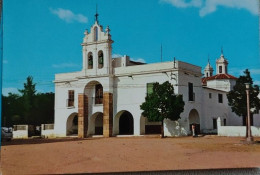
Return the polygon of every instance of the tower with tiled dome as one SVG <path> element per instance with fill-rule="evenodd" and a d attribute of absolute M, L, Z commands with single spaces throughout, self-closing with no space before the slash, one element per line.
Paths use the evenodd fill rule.
<path fill-rule="evenodd" d="M 233 86 L 235 85 L 236 81 L 237 78 L 235 76 L 228 74 L 228 61 L 224 56 L 222 48 L 220 58 L 219 57 L 216 61 L 216 75 L 213 75 L 213 69 L 210 64 L 208 61 L 208 63 L 204 70 L 204 76 L 202 79 L 202 83 L 204 87 L 220 90 L 228 92 L 228 91 L 232 90 Z"/>

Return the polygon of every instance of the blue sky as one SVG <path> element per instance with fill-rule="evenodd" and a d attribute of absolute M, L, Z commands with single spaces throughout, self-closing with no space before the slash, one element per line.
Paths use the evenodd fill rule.
<path fill-rule="evenodd" d="M 5 0 L 4 5 L 4 34 L 3 77 L 3 93 L 17 92 L 17 88 L 21 89 L 27 76 L 32 75 L 36 83 L 38 92 L 54 92 L 54 86 L 52 82 L 56 73 L 80 71 L 82 67 L 82 59 L 81 46 L 84 30 L 89 29 L 94 22 L 94 15 L 96 11 L 96 4 L 98 4 L 99 22 L 104 28 L 109 24 L 114 42 L 113 47 L 113 56 L 120 55 L 128 55 L 135 60 L 142 60 L 148 63 L 160 62 L 160 48 L 162 42 L 163 48 L 163 61 L 171 61 L 174 56 L 178 60 L 201 66 L 203 70 L 207 63 L 208 55 L 215 71 L 215 61 L 220 55 L 222 45 L 224 53 L 229 62 L 229 73 L 236 76 L 241 75 L 244 69 L 248 68 L 256 84 L 260 85 L 260 70 L 258 22 L 257 0 L 76 0 Z"/>

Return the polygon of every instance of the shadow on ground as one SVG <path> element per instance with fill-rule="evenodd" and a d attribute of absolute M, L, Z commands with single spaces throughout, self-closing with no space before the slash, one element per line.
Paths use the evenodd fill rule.
<path fill-rule="evenodd" d="M 85 173 L 83 174 L 102 175 L 209 175 L 207 174 L 214 175 L 226 174 L 231 175 L 259 175 L 260 173 L 260 169 L 258 168 L 231 168 L 229 169 L 211 169 L 193 170 L 176 170 L 158 171 L 148 171 L 130 172 L 122 172 L 104 173 Z"/>
<path fill-rule="evenodd" d="M 72 141 L 73 143 L 73 141 L 77 142 L 75 141 L 89 140 L 93 140 L 102 139 L 100 138 L 83 138 L 85 139 L 79 138 L 53 138 L 49 139 L 43 138 L 29 138 L 27 139 L 13 139 L 9 141 L 2 141 L 1 145 L 4 146 L 14 145 L 18 145 L 35 144 L 43 144 L 48 143 L 65 142 Z"/>

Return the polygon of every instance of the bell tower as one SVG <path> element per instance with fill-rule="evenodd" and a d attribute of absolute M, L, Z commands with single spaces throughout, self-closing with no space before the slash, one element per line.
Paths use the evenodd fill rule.
<path fill-rule="evenodd" d="M 228 62 L 226 58 L 225 58 L 223 53 L 223 49 L 221 49 L 221 54 L 220 58 L 216 60 L 216 66 L 217 74 L 228 74 L 228 69 L 227 65 L 228 67 Z"/>
<path fill-rule="evenodd" d="M 87 29 L 84 33 L 85 37 L 84 35 L 82 46 L 83 62 L 83 71 L 85 71 L 85 75 L 87 76 L 91 76 L 108 75 L 112 73 L 112 44 L 113 42 L 111 38 L 109 26 L 107 26 L 104 33 L 103 28 L 99 23 L 98 18 L 98 13 L 96 13 L 95 16 L 95 21 L 90 30 L 90 32 L 89 33 Z"/>
<path fill-rule="evenodd" d="M 204 77 L 209 77 L 213 76 L 213 69 L 210 64 L 209 60 L 208 58 L 208 63 L 204 70 Z"/>

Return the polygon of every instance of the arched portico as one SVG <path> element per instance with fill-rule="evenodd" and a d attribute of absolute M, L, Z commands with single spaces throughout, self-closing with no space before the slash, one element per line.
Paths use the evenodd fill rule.
<path fill-rule="evenodd" d="M 96 105 L 103 104 L 103 87 L 101 83 L 97 81 L 93 80 L 95 81 L 91 81 L 85 86 L 84 90 L 84 94 L 88 96 L 89 105 L 90 104 Z"/>
<path fill-rule="evenodd" d="M 196 109 L 192 109 L 189 114 L 189 127 L 191 132 L 191 130 L 192 124 L 196 124 L 196 130 L 199 134 L 200 130 L 200 119 L 198 111 Z"/>
<path fill-rule="evenodd" d="M 68 118 L 66 124 L 66 135 L 68 136 L 77 135 L 78 133 L 78 113 L 72 113 Z"/>
<path fill-rule="evenodd" d="M 124 135 L 133 135 L 134 133 L 134 119 L 132 115 L 129 111 L 123 110 L 119 112 L 118 112 L 115 117 L 115 134 Z"/>
<path fill-rule="evenodd" d="M 101 112 L 97 112 L 95 113 L 90 117 L 89 130 L 89 135 L 103 135 L 103 113 Z"/>
<path fill-rule="evenodd" d="M 85 87 L 83 91 L 83 94 L 78 94 L 78 114 L 79 118 L 78 126 L 79 130 L 78 135 L 80 138 L 84 138 L 85 137 L 89 134 L 93 134 L 96 133 L 92 131 L 90 127 L 90 131 L 92 132 L 89 132 L 89 128 L 88 122 L 89 114 L 91 114 L 93 110 L 93 106 L 98 104 L 99 105 L 103 105 L 103 86 L 97 81 L 90 81 Z"/>

